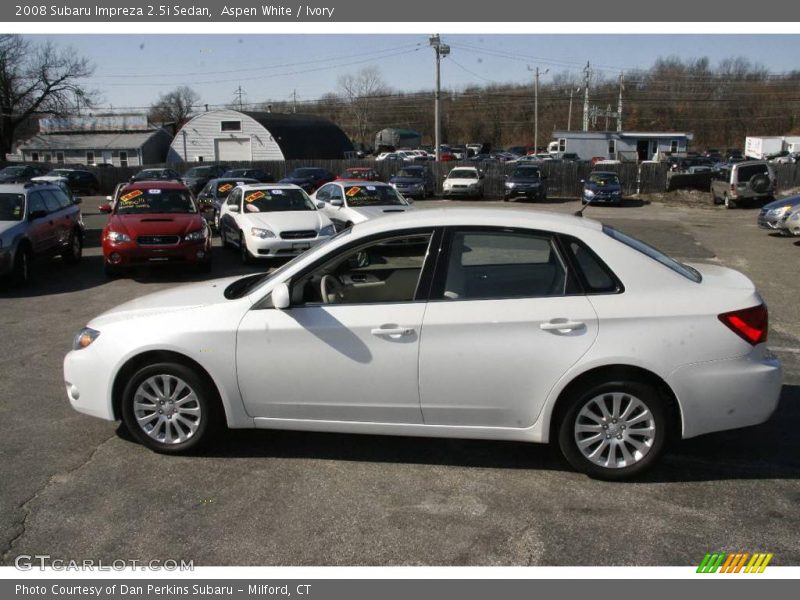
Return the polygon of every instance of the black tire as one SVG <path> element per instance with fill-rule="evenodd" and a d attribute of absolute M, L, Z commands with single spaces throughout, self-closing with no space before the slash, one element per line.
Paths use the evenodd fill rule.
<path fill-rule="evenodd" d="M 24 285 L 29 283 L 31 277 L 30 272 L 32 254 L 27 243 L 22 243 L 18 248 L 15 257 L 11 275 L 12 283 L 16 285 Z"/>
<path fill-rule="evenodd" d="M 759 194 L 763 193 L 768 191 L 770 187 L 770 180 L 768 175 L 762 173 L 753 176 L 749 181 L 749 187 L 755 192 Z"/>
<path fill-rule="evenodd" d="M 600 383 L 596 382 L 575 393 L 569 398 L 558 423 L 558 444 L 562 454 L 569 464 L 578 471 L 596 479 L 615 481 L 633 478 L 640 475 L 652 467 L 663 453 L 668 441 L 670 422 L 668 416 L 668 410 L 657 390 L 647 384 L 635 381 L 618 380 Z M 586 457 L 579 448 L 576 436 L 575 426 L 580 417 L 582 423 L 593 425 L 593 421 L 579 415 L 582 409 L 602 396 L 604 404 L 614 392 L 622 395 L 621 406 L 625 406 L 625 397 L 635 398 L 650 411 L 655 429 L 648 451 L 640 458 L 628 466 L 609 467 L 600 465 Z M 602 426 L 605 430 L 597 432 L 608 439 L 614 439 L 607 436 L 627 435 L 623 431 L 614 429 L 622 425 L 615 421 Z M 620 444 L 615 440 L 608 445 L 609 451 L 601 450 L 598 457 L 606 456 L 606 462 L 610 459 L 611 447 L 619 448 Z M 647 446 L 643 436 L 633 436 L 634 441 Z M 626 441 L 622 443 L 629 452 L 635 447 Z M 604 441 L 601 437 L 595 451 L 601 448 Z M 641 414 L 638 410 L 634 410 L 631 415 Z M 592 449 L 593 443 L 587 447 Z M 631 427 L 628 432 L 635 428 Z"/>
<path fill-rule="evenodd" d="M 62 254 L 62 259 L 67 264 L 75 264 L 79 263 L 82 257 L 83 239 L 79 230 L 75 229 L 71 232 L 67 249 Z"/>
<path fill-rule="evenodd" d="M 735 200 L 730 199 L 726 192 L 723 197 L 723 203 L 726 209 L 733 209 L 737 208 L 737 204 Z"/>
<path fill-rule="evenodd" d="M 240 231 L 239 234 L 239 249 L 240 259 L 242 264 L 247 265 L 251 264 L 252 260 L 250 253 L 247 248 L 246 241 L 244 233 Z"/>
<path fill-rule="evenodd" d="M 179 454 L 196 450 L 208 443 L 224 424 L 224 416 L 217 392 L 205 376 L 182 364 L 173 362 L 163 362 L 144 366 L 131 376 L 124 388 L 122 399 L 122 418 L 129 432 L 138 442 L 156 452 L 166 454 Z M 160 375 L 175 377 L 185 382 L 196 397 L 196 406 L 200 409 L 196 429 L 185 441 L 169 443 L 152 438 L 138 422 L 134 407 L 135 394 L 140 385 L 151 377 Z M 178 424 L 161 425 L 162 432 L 165 428 L 171 432 L 179 429 Z M 183 427 L 184 434 L 188 431 L 188 427 Z"/>
<path fill-rule="evenodd" d="M 220 227 L 218 232 L 220 237 L 222 247 L 225 248 L 230 247 L 230 244 L 226 235 L 224 227 Z"/>
<path fill-rule="evenodd" d="M 117 267 L 116 267 L 106 262 L 104 264 L 104 273 L 108 279 L 115 279 L 121 275 L 121 270 Z"/>

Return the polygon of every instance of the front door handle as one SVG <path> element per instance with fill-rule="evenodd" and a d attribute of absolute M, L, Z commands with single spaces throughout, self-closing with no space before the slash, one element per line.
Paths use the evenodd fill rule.
<path fill-rule="evenodd" d="M 415 329 L 411 328 L 394 326 L 380 326 L 382 327 L 372 329 L 370 334 L 377 336 L 382 336 L 399 337 L 412 335 Z"/>
<path fill-rule="evenodd" d="M 545 331 L 549 331 L 568 332 L 580 329 L 585 328 L 585 322 L 575 321 L 564 319 L 554 319 L 549 322 L 541 323 L 539 327 Z"/>

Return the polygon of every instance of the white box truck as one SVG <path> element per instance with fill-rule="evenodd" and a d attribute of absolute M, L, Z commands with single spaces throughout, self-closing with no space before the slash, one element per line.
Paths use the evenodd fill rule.
<path fill-rule="evenodd" d="M 762 137 L 751 137 L 747 136 L 745 143 L 745 156 L 752 159 L 762 160 L 778 154 L 783 151 L 784 139 L 778 136 Z"/>
<path fill-rule="evenodd" d="M 784 150 L 792 154 L 796 153 L 800 153 L 800 136 L 786 136 L 784 139 Z"/>

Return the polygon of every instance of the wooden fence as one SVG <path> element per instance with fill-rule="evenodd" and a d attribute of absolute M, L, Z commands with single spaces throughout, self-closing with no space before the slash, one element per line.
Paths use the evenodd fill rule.
<path fill-rule="evenodd" d="M 689 188 L 708 190 L 708 184 L 705 178 L 670 173 L 666 164 L 628 162 L 615 165 L 601 165 L 594 168 L 588 163 L 568 163 L 544 161 L 541 165 L 541 170 L 547 177 L 548 195 L 552 197 L 575 198 L 580 196 L 582 188 L 581 180 L 585 179 L 592 170 L 613 171 L 617 173 L 623 186 L 624 195 L 655 193 L 667 190 Z M 280 161 L 241 163 L 227 163 L 233 168 L 253 167 L 262 169 L 272 174 L 278 180 L 297 167 L 317 167 L 340 173 L 351 167 L 371 167 L 378 171 L 385 181 L 403 167 L 402 163 L 368 160 L 288 160 Z M 471 161 L 429 162 L 421 163 L 432 169 L 436 183 L 437 193 L 441 191 L 442 181 L 452 168 L 460 166 L 477 166 L 485 172 L 485 197 L 490 200 L 502 197 L 505 176 L 511 173 L 515 165 L 491 162 L 481 164 Z M 107 195 L 112 193 L 117 183 L 125 181 L 144 167 L 87 167 L 98 176 L 101 194 Z M 775 166 L 779 189 L 800 187 L 800 164 L 780 164 Z M 200 164 L 147 165 L 151 168 L 168 166 L 182 172 Z M 55 168 L 65 165 L 49 165 Z"/>

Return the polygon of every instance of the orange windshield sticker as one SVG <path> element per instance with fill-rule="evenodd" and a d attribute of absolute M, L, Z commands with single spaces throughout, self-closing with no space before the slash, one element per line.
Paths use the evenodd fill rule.
<path fill-rule="evenodd" d="M 231 183 L 226 183 L 218 187 L 218 192 L 222 193 L 226 192 L 230 190 L 234 187 Z"/>
<path fill-rule="evenodd" d="M 120 197 L 120 202 L 128 202 L 144 194 L 144 191 L 136 189 Z"/>
<path fill-rule="evenodd" d="M 252 193 L 245 196 L 245 201 L 248 202 L 253 202 L 256 200 L 266 197 L 266 194 L 262 191 L 257 191 Z"/>
<path fill-rule="evenodd" d="M 359 193 L 361 189 L 360 187 L 352 187 L 347 190 L 346 195 L 349 197 L 353 197 L 359 194 Z"/>

